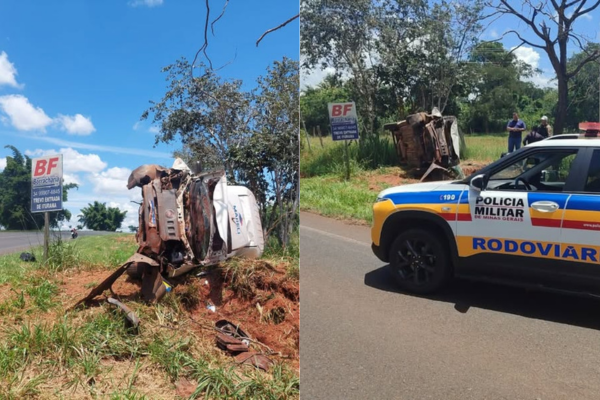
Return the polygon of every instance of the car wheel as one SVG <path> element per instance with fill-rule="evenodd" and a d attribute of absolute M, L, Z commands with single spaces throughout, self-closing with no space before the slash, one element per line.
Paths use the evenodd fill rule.
<path fill-rule="evenodd" d="M 435 292 L 445 285 L 451 276 L 451 267 L 449 255 L 447 248 L 438 236 L 432 232 L 420 229 L 409 229 L 398 236 L 391 246 L 389 264 L 390 270 L 401 289 L 418 294 L 426 294 Z"/>

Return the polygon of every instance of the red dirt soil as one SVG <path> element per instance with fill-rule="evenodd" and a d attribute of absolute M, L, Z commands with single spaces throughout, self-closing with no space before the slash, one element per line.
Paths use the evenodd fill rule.
<path fill-rule="evenodd" d="M 387 174 L 374 174 L 368 177 L 367 179 L 369 183 L 369 190 L 375 191 L 379 191 L 385 188 L 407 184 L 417 183 L 421 180 L 418 177 L 418 173 L 414 170 L 408 171 L 400 168 L 399 167 L 395 173 Z M 466 161 L 460 164 L 462 170 L 465 176 L 468 176 L 478 171 L 488 164 L 486 163 Z M 433 176 L 433 180 L 445 178 L 446 179 L 451 179 L 450 176 L 442 177 L 438 176 Z"/>
<path fill-rule="evenodd" d="M 185 276 L 169 295 L 176 295 L 191 318 L 204 326 L 214 326 L 214 322 L 225 319 L 237 325 L 253 339 L 269 347 L 275 353 L 269 357 L 274 361 L 284 361 L 299 370 L 299 281 L 288 278 L 284 264 L 274 265 L 261 260 L 243 262 L 250 266 L 253 262 L 259 265 L 251 276 L 248 292 L 232 291 L 231 273 L 227 276 L 222 268 L 215 268 L 208 271 L 207 275 L 200 278 L 191 275 Z M 71 271 L 63 275 L 60 280 L 62 284 L 60 292 L 61 301 L 68 307 L 87 295 L 94 286 L 104 280 L 111 272 L 104 270 L 95 271 Z M 113 284 L 114 295 L 126 304 L 130 301 L 141 301 L 140 290 L 140 283 L 124 275 Z M 189 326 L 200 335 L 205 336 L 208 331 L 193 323 Z M 266 347 L 255 345 L 253 349 L 268 354 Z M 216 313 L 209 310 L 206 305 L 215 305 Z M 276 322 L 264 317 L 274 313 Z M 104 300 L 103 296 L 98 296 L 98 300 Z"/>

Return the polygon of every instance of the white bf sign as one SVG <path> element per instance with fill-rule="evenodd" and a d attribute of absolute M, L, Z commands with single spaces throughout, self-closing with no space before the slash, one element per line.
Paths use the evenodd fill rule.
<path fill-rule="evenodd" d="M 348 102 L 346 103 L 329 103 L 328 107 L 331 130 L 333 140 L 354 140 L 359 138 L 356 108 L 354 102 Z"/>
<path fill-rule="evenodd" d="M 62 210 L 62 192 L 63 170 L 63 163 L 62 154 L 43 157 L 32 159 L 32 175 L 31 198 L 31 212 L 46 212 Z"/>

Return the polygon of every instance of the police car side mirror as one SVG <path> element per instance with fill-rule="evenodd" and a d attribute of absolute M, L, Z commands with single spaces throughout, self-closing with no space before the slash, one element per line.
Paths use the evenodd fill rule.
<path fill-rule="evenodd" d="M 469 185 L 471 189 L 477 191 L 481 191 L 485 189 L 486 184 L 485 175 L 483 174 L 479 174 L 472 178 Z"/>

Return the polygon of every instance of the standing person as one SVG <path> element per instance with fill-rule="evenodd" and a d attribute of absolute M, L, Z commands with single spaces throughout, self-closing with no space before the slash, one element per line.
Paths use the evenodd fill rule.
<path fill-rule="evenodd" d="M 538 128 L 538 133 L 545 138 L 550 137 L 551 137 L 553 133 L 552 131 L 552 127 L 548 122 L 548 118 L 547 116 L 543 116 L 540 121 L 540 125 Z"/>
<path fill-rule="evenodd" d="M 507 131 L 509 132 L 508 143 L 508 153 L 520 149 L 521 145 L 522 133 L 526 128 L 524 121 L 520 120 L 517 112 L 513 112 L 513 118 L 507 123 Z"/>

